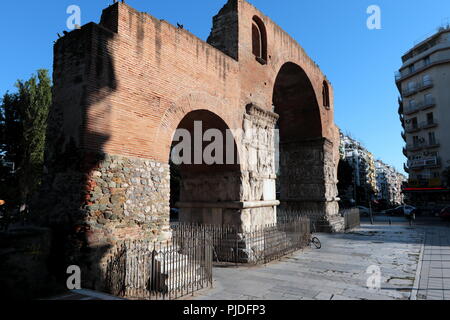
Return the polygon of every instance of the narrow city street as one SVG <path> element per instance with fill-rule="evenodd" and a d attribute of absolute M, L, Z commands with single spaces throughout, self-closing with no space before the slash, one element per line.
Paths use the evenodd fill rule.
<path fill-rule="evenodd" d="M 205 290 L 190 298 L 198 300 L 252 300 L 256 299 L 269 300 L 342 300 L 353 299 L 367 300 L 450 299 L 449 292 L 443 288 L 450 288 L 450 228 L 436 219 L 419 219 L 412 228 L 404 218 L 377 217 L 373 225 L 364 220 L 361 227 L 346 234 L 319 234 L 323 246 L 321 250 L 309 249 L 291 255 L 280 261 L 263 266 L 243 267 L 215 267 L 214 272 L 214 282 L 213 289 Z M 378 285 L 376 281 L 377 271 L 381 276 Z"/>

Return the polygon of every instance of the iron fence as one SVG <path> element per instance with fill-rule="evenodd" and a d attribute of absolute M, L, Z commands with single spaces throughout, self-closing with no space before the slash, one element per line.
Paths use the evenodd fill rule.
<path fill-rule="evenodd" d="M 345 231 L 350 230 L 360 226 L 360 213 L 359 209 L 355 208 L 351 209 L 348 209 L 341 212 L 341 213 L 344 217 L 345 223 Z"/>
<path fill-rule="evenodd" d="M 109 294 L 132 299 L 155 300 L 173 300 L 191 294 L 199 290 L 212 286 L 212 272 L 213 262 L 251 263 L 255 264 L 264 263 L 279 259 L 308 245 L 310 237 L 310 220 L 305 217 L 295 217 L 275 224 L 243 231 L 233 226 L 219 226 L 184 224 L 177 224 L 172 226 L 172 241 L 163 243 L 157 243 L 146 241 L 126 241 L 117 246 L 114 253 L 108 261 L 106 271 L 106 288 Z"/>
<path fill-rule="evenodd" d="M 213 257 L 216 262 L 247 263 L 259 264 L 268 262 L 279 259 L 284 256 L 301 249 L 308 245 L 310 237 L 310 220 L 305 217 L 295 217 L 278 223 L 248 230 L 242 230 L 233 226 L 223 226 L 182 224 L 172 225 L 175 234 L 182 239 L 191 237 L 193 233 L 200 232 L 207 234 L 211 241 L 213 249 Z"/>
<path fill-rule="evenodd" d="M 115 252 L 108 262 L 106 273 L 106 283 L 107 291 L 114 295 L 131 299 L 152 300 L 173 300 L 193 293 L 204 288 L 212 286 L 212 248 L 211 241 L 205 233 L 201 233 L 200 230 L 193 230 L 190 238 L 181 238 L 175 232 L 171 242 L 155 243 L 147 241 L 128 241 L 121 244 L 117 247 Z"/>

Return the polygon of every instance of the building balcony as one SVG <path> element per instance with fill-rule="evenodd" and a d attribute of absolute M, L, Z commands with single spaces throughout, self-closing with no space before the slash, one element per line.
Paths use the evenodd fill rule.
<path fill-rule="evenodd" d="M 404 97 L 408 97 L 413 95 L 417 93 L 433 87 L 434 85 L 434 83 L 432 79 L 425 81 L 419 83 L 414 86 L 410 87 L 407 88 L 402 91 L 402 96 Z"/>
<path fill-rule="evenodd" d="M 406 149 L 407 152 L 415 152 L 421 150 L 423 148 L 423 144 L 407 144 Z"/>
<path fill-rule="evenodd" d="M 411 144 L 407 144 L 406 149 L 407 152 L 414 152 L 419 151 L 423 149 L 429 149 L 436 148 L 440 147 L 440 142 L 436 140 L 428 142 L 419 142 Z"/>
<path fill-rule="evenodd" d="M 436 140 L 434 141 L 423 144 L 423 148 L 427 149 L 438 148 L 440 147 L 440 142 Z"/>
<path fill-rule="evenodd" d="M 420 129 L 428 129 L 437 127 L 438 125 L 437 121 L 433 119 L 432 121 L 428 121 L 422 122 L 420 124 Z"/>
<path fill-rule="evenodd" d="M 414 69 L 404 68 L 403 70 L 395 72 L 395 79 L 396 83 L 398 83 L 403 80 L 414 75 L 419 73 L 435 65 L 438 65 L 448 60 L 446 59 L 436 59 L 438 60 L 430 61 L 431 62 L 426 61 L 415 63 L 415 67 Z"/>
<path fill-rule="evenodd" d="M 435 106 L 436 104 L 436 102 L 434 98 L 430 98 L 426 99 L 422 102 L 418 104 L 418 107 L 420 110 L 421 111 L 429 109 Z"/>
<path fill-rule="evenodd" d="M 436 157 L 432 157 L 430 158 L 422 159 L 418 160 L 414 160 L 408 161 L 408 167 L 411 169 L 415 170 L 419 170 L 425 168 L 437 168 L 441 167 L 441 162 L 440 158 Z"/>
<path fill-rule="evenodd" d="M 408 173 L 410 172 L 409 168 L 405 163 L 404 166 L 404 170 L 407 174 Z"/>
<path fill-rule="evenodd" d="M 426 121 L 422 122 L 419 124 L 410 124 L 406 126 L 405 131 L 406 133 L 410 133 L 409 134 L 418 132 L 422 130 L 434 128 L 438 126 L 438 122 L 435 120 L 431 120 L 433 121 Z"/>
<path fill-rule="evenodd" d="M 434 178 L 430 176 L 426 175 L 428 176 L 422 176 L 421 179 L 410 179 L 408 182 L 407 187 L 441 187 L 442 185 L 442 180 L 439 178 Z"/>
<path fill-rule="evenodd" d="M 428 98 L 423 101 L 414 105 L 410 105 L 403 108 L 404 112 L 403 111 L 404 115 L 411 115 L 415 113 L 429 109 L 435 106 L 436 104 L 435 99 L 433 98 Z"/>
<path fill-rule="evenodd" d="M 413 106 L 409 105 L 411 106 L 406 106 L 404 109 L 404 115 L 411 115 L 420 111 L 421 110 L 419 106 L 420 105 L 411 105 Z"/>
<path fill-rule="evenodd" d="M 408 97 L 414 95 L 417 91 L 418 93 L 417 86 L 414 86 L 416 87 L 407 88 L 402 91 L 402 96 L 404 97 Z"/>
<path fill-rule="evenodd" d="M 403 100 L 399 98 L 398 101 L 399 106 L 398 111 L 399 115 L 402 115 L 404 111 L 404 107 Z"/>
<path fill-rule="evenodd" d="M 421 128 L 419 125 L 415 124 L 416 125 L 407 125 L 405 129 L 405 132 L 408 133 L 413 133 L 418 132 L 422 129 Z"/>
<path fill-rule="evenodd" d="M 417 91 L 419 92 L 433 87 L 434 85 L 434 84 L 433 80 L 429 79 L 431 80 L 427 80 L 420 83 L 419 84 L 417 87 Z"/>

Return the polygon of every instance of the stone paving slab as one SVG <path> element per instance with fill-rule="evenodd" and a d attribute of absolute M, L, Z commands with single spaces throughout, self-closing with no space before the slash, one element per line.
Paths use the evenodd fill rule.
<path fill-rule="evenodd" d="M 424 251 L 417 298 L 420 300 L 450 300 L 450 229 L 446 227 L 435 227 L 431 228 L 426 228 L 426 235 L 424 243 Z"/>
<path fill-rule="evenodd" d="M 416 229 L 404 226 L 377 226 L 365 225 L 353 232 L 345 234 L 318 234 L 324 247 L 320 250 L 310 249 L 293 254 L 277 262 L 273 262 L 267 265 L 254 267 L 244 266 L 236 268 L 215 268 L 213 289 L 201 293 L 192 298 L 199 300 L 235 299 L 240 300 L 260 299 L 265 300 L 376 300 L 409 299 L 413 288 L 418 261 L 423 241 L 423 233 Z M 370 275 L 365 272 L 369 266 L 378 266 L 381 272 L 380 289 L 368 290 L 367 281 Z"/>

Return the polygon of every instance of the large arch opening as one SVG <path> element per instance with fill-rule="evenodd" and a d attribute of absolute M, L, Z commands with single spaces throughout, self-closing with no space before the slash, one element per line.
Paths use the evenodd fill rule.
<path fill-rule="evenodd" d="M 193 223 L 215 225 L 232 224 L 237 222 L 239 218 L 239 211 L 233 208 L 233 204 L 239 201 L 241 190 L 239 157 L 233 134 L 225 122 L 218 115 L 206 110 L 197 110 L 189 113 L 181 120 L 173 137 L 170 156 L 171 180 L 170 192 L 171 220 L 186 223 Z"/>
<path fill-rule="evenodd" d="M 319 211 L 323 210 L 323 204 L 325 196 L 324 169 L 324 140 L 322 136 L 322 128 L 319 105 L 311 82 L 304 70 L 296 64 L 290 62 L 283 65 L 276 77 L 273 94 L 273 100 L 274 112 L 280 116 L 276 126 L 279 133 L 276 170 L 277 174 L 277 199 L 281 201 L 279 215 L 313 213 L 320 215 Z"/>

